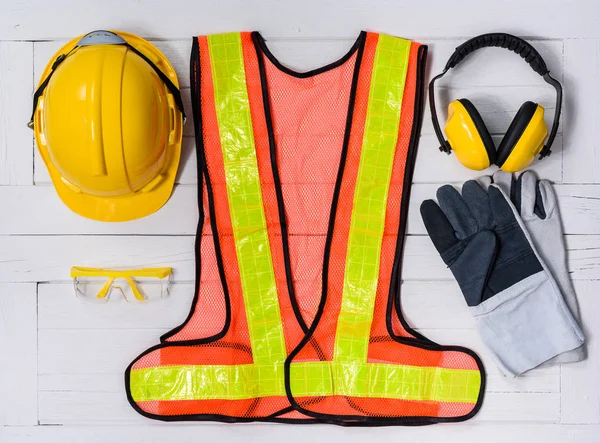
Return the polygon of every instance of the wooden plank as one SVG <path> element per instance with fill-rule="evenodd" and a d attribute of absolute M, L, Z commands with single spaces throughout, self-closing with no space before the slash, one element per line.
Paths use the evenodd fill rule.
<path fill-rule="evenodd" d="M 73 235 L 67 236 L 0 236 L 0 282 L 27 282 L 70 281 L 69 270 L 72 265 L 100 267 L 138 267 L 169 266 L 173 267 L 176 281 L 181 282 L 195 280 L 194 240 L 193 236 L 87 236 Z M 442 280 L 453 280 L 452 275 L 440 258 L 427 236 L 407 236 L 403 265 L 403 280 L 437 281 Z M 567 235 L 566 240 L 568 255 L 568 265 L 572 279 L 598 279 L 600 268 L 598 253 L 600 249 L 600 235 Z"/>
<path fill-rule="evenodd" d="M 92 328 L 64 329 L 44 329 L 39 331 L 39 372 L 40 376 L 56 376 L 56 380 L 48 377 L 44 385 L 44 390 L 54 390 L 56 385 L 63 391 L 66 382 L 70 390 L 77 391 L 82 383 L 73 378 L 72 382 L 64 379 L 64 375 L 83 377 L 102 374 L 106 375 L 121 374 L 130 362 L 144 350 L 158 343 L 159 336 L 171 328 L 154 329 L 152 319 L 145 329 L 134 329 L 124 328 L 118 329 Z M 466 346 L 478 353 L 483 360 L 488 378 L 487 388 L 489 392 L 558 393 L 559 387 L 559 372 L 557 367 L 540 368 L 516 380 L 504 378 L 495 366 L 475 329 L 418 329 L 426 336 L 440 343 Z M 94 390 L 96 388 L 88 387 L 84 391 Z"/>
<path fill-rule="evenodd" d="M 189 88 L 190 84 L 189 72 L 190 60 L 190 54 L 192 43 L 192 37 L 190 33 L 189 38 L 177 40 L 165 40 L 159 41 L 153 40 L 152 42 L 168 59 L 177 73 L 180 88 Z M 68 40 L 54 40 L 33 43 L 35 48 L 34 65 L 34 74 L 35 84 L 37 85 L 46 66 L 52 60 L 55 55 Z M 555 52 L 556 48 L 552 48 L 547 45 L 548 51 Z"/>
<path fill-rule="evenodd" d="M 414 183 L 436 183 L 440 184 L 456 182 L 457 183 L 476 178 L 485 174 L 490 175 L 498 168 L 494 166 L 484 171 L 469 170 L 460 164 L 455 155 L 442 154 L 439 150 L 439 142 L 433 134 L 421 135 L 413 179 Z M 562 134 L 558 134 L 553 145 L 553 154 L 541 161 L 535 160 L 530 167 L 541 177 L 550 180 L 555 183 L 560 183 L 562 179 L 562 154 L 563 138 Z M 503 136 L 501 135 L 492 136 L 497 147 Z M 429 120 L 430 116 L 426 114 L 424 118 Z"/>
<path fill-rule="evenodd" d="M 129 363 L 140 353 L 151 346 L 157 344 L 160 336 L 171 328 L 153 328 L 151 323 L 145 329 L 106 329 L 102 328 L 90 329 L 44 329 L 39 331 L 38 371 L 40 375 L 83 374 L 107 374 L 122 373 Z M 480 355 L 490 375 L 499 373 L 474 329 L 418 329 L 427 337 L 442 344 L 451 344 L 469 347 Z M 489 388 L 494 390 L 493 385 Z M 551 392 L 557 391 L 553 388 Z"/>
<path fill-rule="evenodd" d="M 600 185 L 554 185 L 559 204 L 564 234 L 580 234 L 584 235 L 595 234 L 600 234 Z M 409 211 L 408 233 L 422 235 L 426 234 L 419 209 L 422 202 L 426 199 L 436 199 L 436 192 L 440 185 L 419 184 L 412 187 Z"/>
<path fill-rule="evenodd" d="M 171 283 L 169 298 L 145 304 L 130 304 L 117 294 L 112 295 L 109 303 L 103 304 L 87 303 L 75 297 L 72 283 L 54 283 L 52 284 L 39 284 L 38 289 L 38 326 L 39 330 L 52 329 L 132 329 L 159 328 L 169 329 L 184 321 L 187 316 L 193 299 L 195 283 Z"/>
<path fill-rule="evenodd" d="M 153 236 L 149 237 L 139 236 L 48 236 L 0 236 L 0 281 L 19 282 L 41 282 L 58 280 L 69 281 L 69 270 L 73 265 L 100 267 L 138 267 L 171 266 L 175 269 L 175 275 L 178 281 L 193 281 L 195 277 L 194 266 L 194 239 L 190 236 Z"/>
<path fill-rule="evenodd" d="M 564 145 L 564 178 L 565 182 L 582 183 L 591 182 L 595 183 L 600 181 L 600 131 L 597 124 L 600 119 L 600 88 L 597 83 L 600 73 L 600 40 L 566 40 L 564 48 L 566 97 L 564 123 L 566 130 Z"/>
<path fill-rule="evenodd" d="M 559 421 L 560 407 L 560 395 L 556 393 L 550 394 L 528 393 L 499 394 L 489 393 L 480 412 L 473 420 L 477 422 L 505 421 L 526 422 L 534 422 L 538 423 L 542 422 L 555 423 Z"/>
<path fill-rule="evenodd" d="M 33 58 L 33 44 L 25 42 L 0 42 L 0 185 L 31 185 L 33 180 L 33 169 L 32 165 L 33 153 L 33 133 L 26 125 L 30 118 L 32 110 L 31 96 L 32 92 L 32 75 L 31 66 Z"/>
<path fill-rule="evenodd" d="M 123 391 L 123 369 L 141 351 L 157 341 L 158 336 L 164 330 L 144 329 L 108 329 L 53 329 L 40 331 L 39 360 L 40 383 L 39 402 L 40 424 L 91 424 L 101 422 L 127 424 L 140 420 L 127 403 Z M 515 380 L 504 378 L 493 365 L 474 330 L 457 329 L 453 330 L 420 330 L 427 336 L 444 339 L 440 341 L 469 346 L 481 355 L 485 362 L 487 374 L 487 393 L 483 411 L 475 420 L 482 421 L 558 421 L 560 395 L 558 391 L 559 374 L 557 368 L 541 368 Z"/>
<path fill-rule="evenodd" d="M 55 347 L 71 339 L 71 334 L 78 330 L 77 335 L 89 329 L 91 335 L 103 335 L 101 331 L 108 330 L 108 334 L 113 334 L 117 330 L 123 330 L 127 334 L 157 337 L 156 328 L 168 330 L 181 323 L 187 317 L 193 296 L 194 284 L 173 284 L 171 297 L 163 302 L 150 303 L 146 305 L 131 305 L 118 298 L 102 305 L 86 303 L 76 300 L 70 284 L 44 284 L 39 286 L 39 328 L 41 332 L 48 331 L 52 335 L 62 331 L 61 339 L 56 337 L 47 341 L 53 350 L 47 351 L 41 344 L 40 351 L 52 361 Z M 402 294 L 403 309 L 408 323 L 424 329 L 426 336 L 430 329 L 450 330 L 447 337 L 440 337 L 441 342 L 450 342 L 457 336 L 463 340 L 462 344 L 476 349 L 483 355 L 487 353 L 474 333 L 474 323 L 455 284 L 451 282 L 430 283 L 422 282 L 409 282 L 404 284 Z M 559 392 L 559 371 L 557 367 L 540 369 L 515 380 L 506 379 L 494 368 L 491 361 L 485 360 L 488 367 L 488 388 L 495 392 Z M 53 382 L 47 382 L 43 390 L 64 389 L 63 376 L 50 370 L 58 379 L 58 387 L 51 388 Z M 66 349 L 77 350 L 80 342 L 71 342 Z M 102 363 L 94 363 L 94 367 L 106 367 L 104 359 Z M 91 360 L 87 357 L 81 360 L 83 364 Z M 67 381 L 74 377 L 70 372 Z M 133 350 L 127 358 L 133 358 Z M 99 391 L 105 392 L 104 384 Z"/>
<path fill-rule="evenodd" d="M 598 296 L 600 289 L 600 281 L 579 281 L 575 283 L 587 345 L 588 357 L 586 361 L 575 364 L 563 366 L 561 377 L 561 423 L 600 423 L 600 379 L 599 375 L 600 359 L 600 306 Z"/>
<path fill-rule="evenodd" d="M 32 425 L 37 424 L 37 331 L 36 284 L 0 284 L 0 353 L 1 357 L 0 372 L 0 428 L 4 425 Z"/>
<path fill-rule="evenodd" d="M 413 180 L 417 183 L 440 183 L 459 182 L 478 177 L 485 173 L 490 174 L 494 172 L 495 166 L 485 171 L 475 171 L 467 169 L 459 163 L 455 156 L 440 153 L 438 147 L 439 143 L 433 134 L 421 135 Z M 182 149 L 176 184 L 193 185 L 197 184 L 197 169 L 195 140 L 193 136 L 184 136 L 182 143 Z M 554 144 L 554 154 L 541 161 L 535 161 L 530 168 L 537 172 L 539 176 L 550 180 L 556 183 L 562 181 L 562 153 L 563 138 L 562 134 L 558 134 Z M 36 185 L 50 185 L 51 181 L 46 167 L 36 149 L 35 156 L 35 174 L 34 179 Z M 497 145 L 500 143 L 502 136 L 496 135 L 492 137 Z M 430 117 L 425 115 L 426 120 Z"/>
<path fill-rule="evenodd" d="M 535 72 L 514 53 L 498 48 L 492 48 L 478 51 L 477 56 L 467 58 L 444 79 L 442 84 L 447 87 L 516 86 L 543 86 L 544 82 Z M 309 71 L 326 65 L 344 56 L 353 43 L 354 39 L 294 39 L 268 38 L 267 43 L 269 49 L 279 61 L 289 68 L 299 71 Z M 177 73 L 180 87 L 185 88 L 190 87 L 189 70 L 189 61 L 192 39 L 191 37 L 178 40 L 152 40 L 152 42 L 170 61 Z M 459 39 L 420 39 L 419 42 L 428 46 L 428 51 L 430 55 L 429 68 L 432 73 L 437 73 L 442 71 L 447 60 L 454 51 L 465 40 Z M 559 78 L 562 78 L 563 64 L 562 56 L 563 50 L 563 40 L 528 40 L 542 56 L 551 72 Z M 35 42 L 34 76 L 36 85 L 46 65 L 68 40 L 55 40 L 49 41 Z M 506 70 L 510 70 L 511 76 L 506 76 Z"/>
<path fill-rule="evenodd" d="M 599 280 L 599 270 L 598 250 L 600 247 L 600 237 L 595 235 L 582 236 L 574 235 L 565 236 L 567 252 L 567 263 L 572 280 Z"/>
<path fill-rule="evenodd" d="M 0 198 L 6 210 L 11 213 L 11 217 L 0 218 L 0 230 L 5 234 L 17 235 L 32 234 L 60 234 L 71 235 L 75 234 L 164 235 L 195 235 L 198 219 L 196 186 L 190 185 L 181 185 L 176 187 L 170 199 L 165 206 L 155 213 L 147 217 L 125 223 L 106 223 L 90 220 L 77 215 L 61 202 L 52 186 L 19 187 L 0 187 Z M 561 211 L 565 234 L 600 234 L 600 185 L 555 185 Z M 442 183 L 436 184 L 415 184 L 411 191 L 407 231 L 409 235 L 422 235 L 426 234 L 419 210 L 421 204 L 425 199 L 435 198 L 436 192 Z M 40 213 L 44 214 L 44 224 L 39 223 L 38 217 Z M 28 205 L 23 205 L 23 201 L 27 201 Z"/>
<path fill-rule="evenodd" d="M 122 235 L 127 234 L 139 235 L 146 234 L 191 235 L 195 233 L 198 220 L 197 186 L 180 186 L 175 189 L 168 202 L 160 209 L 152 215 L 137 220 L 121 223 L 108 223 L 88 219 L 78 215 L 69 209 L 59 198 L 53 186 L 31 186 L 27 187 L 0 187 L 0 198 L 8 211 L 14 214 L 5 220 L 10 226 L 3 227 L 0 219 L 0 229 L 7 228 L 1 232 L 8 234 L 32 234 L 39 233 L 68 235 L 93 233 Z M 44 223 L 39 222 L 39 214 L 44 214 Z M 27 205 L 22 204 L 27 201 Z"/>
<path fill-rule="evenodd" d="M 285 441 L 290 443 L 343 441 L 350 443 L 363 443 L 366 439 L 386 443 L 397 443 L 399 434 L 404 439 L 415 441 L 436 441 L 470 443 L 542 442 L 555 443 L 562 442 L 597 443 L 600 426 L 574 426 L 550 424 L 522 423 L 477 423 L 471 421 L 457 425 L 444 425 L 420 427 L 411 427 L 355 428 L 350 430 L 335 426 L 276 426 L 258 423 L 230 425 L 202 424 L 201 427 L 183 423 L 160 423 L 147 420 L 136 425 L 122 426 L 109 426 L 105 424 L 85 427 L 75 426 L 44 426 L 34 427 L 0 428 L 0 433 L 3 443 L 72 443 L 84 441 L 88 443 L 105 443 L 109 441 L 135 443 L 162 443 L 166 441 L 196 441 L 201 428 L 202 438 L 211 441 L 230 442 L 244 440 L 252 443 Z"/>
<path fill-rule="evenodd" d="M 58 392 L 51 392 L 41 391 L 40 396 L 40 424 L 86 425 L 102 423 L 119 424 L 134 424 L 145 423 L 146 419 L 135 412 L 128 403 L 124 393 Z M 472 422 L 496 422 L 500 421 L 523 422 L 557 422 L 559 410 L 559 394 L 523 394 L 489 393 L 485 400 L 485 405 L 479 414 L 474 418 Z"/>
<path fill-rule="evenodd" d="M 342 15 L 338 2 L 310 0 L 299 3 L 269 1 L 261 2 L 230 1 L 222 5 L 205 2 L 199 3 L 192 0 L 173 0 L 166 9 L 163 4 L 147 0 L 123 3 L 117 0 L 108 0 L 83 6 L 73 0 L 59 0 L 51 6 L 42 0 L 33 0 L 8 9 L 0 18 L 0 39 L 57 39 L 75 36 L 83 29 L 105 29 L 111 23 L 115 29 L 126 29 L 131 32 L 149 37 L 172 38 L 184 38 L 201 32 L 210 33 L 253 28 L 262 30 L 266 36 L 293 38 L 354 37 L 366 22 L 372 30 L 407 36 L 421 36 L 425 33 L 432 36 L 462 38 L 466 35 L 477 35 L 497 28 L 499 23 L 505 23 L 504 31 L 535 36 L 567 38 L 595 38 L 600 36 L 597 27 L 598 12 L 594 2 L 581 2 L 576 9 L 569 0 L 553 0 L 550 4 L 535 0 L 505 0 L 500 6 L 488 5 L 484 8 L 475 0 L 458 0 L 452 3 L 442 3 L 431 0 L 408 4 L 349 0 L 345 3 Z M 52 20 L 47 20 L 57 9 L 64 12 Z M 318 20 L 314 19 L 318 10 Z"/>
<path fill-rule="evenodd" d="M 477 57 L 470 57 L 441 82 L 442 89 L 437 94 L 455 98 L 466 96 L 474 101 L 493 134 L 497 145 L 520 106 L 526 99 L 538 101 L 547 108 L 546 120 L 550 125 L 554 107 L 554 92 L 529 67 L 510 52 L 497 49 L 478 52 Z M 300 70 L 312 69 L 338 58 L 345 52 L 344 47 L 352 44 L 351 40 L 274 40 L 268 42 L 270 47 L 287 65 Z M 169 57 L 178 73 L 186 108 L 191 116 L 191 102 L 189 86 L 189 63 L 190 39 L 170 41 L 153 41 Z M 187 124 L 184 131 L 185 135 L 181 169 L 177 183 L 195 183 L 195 156 L 189 154 L 193 152 L 193 124 Z M 535 40 L 531 42 L 542 53 L 552 71 L 558 78 L 562 78 L 562 41 L 548 40 Z M 34 72 L 37 82 L 45 66 L 64 41 L 35 42 Z M 462 40 L 428 40 L 432 54 L 443 54 L 443 57 L 431 57 L 431 73 L 442 69 L 446 58 Z M 421 150 L 432 154 L 438 150 L 434 136 L 427 102 L 422 132 L 425 136 L 421 142 Z M 559 182 L 562 175 L 561 155 L 555 155 L 541 164 L 540 174 Z M 35 184 L 50 183 L 45 166 L 36 151 L 35 162 Z M 433 158 L 435 166 L 441 168 L 457 166 L 457 162 L 440 161 L 441 155 Z M 433 169 L 429 175 L 431 181 L 441 181 L 445 175 L 435 174 Z M 417 167 L 417 181 L 427 182 L 427 176 L 420 176 L 424 168 Z M 555 153 L 561 153 L 561 140 L 556 140 Z M 439 108 L 445 108 L 446 101 L 440 101 Z M 444 116 L 446 109 L 439 109 L 440 113 Z M 468 170 L 456 167 L 463 173 Z M 511 76 L 505 75 L 510 68 Z M 462 177 L 458 173 L 457 181 Z"/>

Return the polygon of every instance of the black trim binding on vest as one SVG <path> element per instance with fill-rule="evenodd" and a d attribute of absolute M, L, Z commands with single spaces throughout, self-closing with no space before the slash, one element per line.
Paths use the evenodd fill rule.
<path fill-rule="evenodd" d="M 191 319 L 196 309 L 199 294 L 201 270 L 201 244 L 205 215 L 203 201 L 203 180 L 206 180 L 207 194 L 209 205 L 210 220 L 220 279 L 222 284 L 225 298 L 226 315 L 224 325 L 220 332 L 210 337 L 176 342 L 188 345 L 205 344 L 219 339 L 225 336 L 230 325 L 231 319 L 231 309 L 229 292 L 223 266 L 214 206 L 214 198 L 212 192 L 212 186 L 207 168 L 203 142 L 201 108 L 198 98 L 200 94 L 200 82 L 201 78 L 198 41 L 194 38 L 190 68 L 192 103 L 195 134 L 198 178 L 198 197 L 199 219 L 196 232 L 195 250 L 196 258 L 196 274 L 195 291 L 191 309 L 186 319 L 181 325 L 162 335 L 159 340 L 164 343 L 167 339 L 180 332 Z"/>
<path fill-rule="evenodd" d="M 423 45 L 419 49 L 417 59 L 416 88 L 413 116 L 413 127 L 411 132 L 403 181 L 403 193 L 401 197 L 400 214 L 395 255 L 392 270 L 386 314 L 386 324 L 389 335 L 396 340 L 408 338 L 396 334 L 393 329 L 392 315 L 394 308 L 403 329 L 417 339 L 433 343 L 435 343 L 410 327 L 402 314 L 400 297 L 401 291 L 401 273 L 408 212 L 414 170 L 424 111 L 424 81 L 428 47 Z"/>
<path fill-rule="evenodd" d="M 485 388 L 485 373 L 482 361 L 474 351 L 461 346 L 442 346 L 428 339 L 410 327 L 401 313 L 399 290 L 402 258 L 410 193 L 423 114 L 423 92 L 427 47 L 422 44 L 418 54 L 416 97 L 412 129 L 406 164 L 401 205 L 401 215 L 392 278 L 390 284 L 390 292 L 386 317 L 387 328 L 391 338 L 397 342 L 406 345 L 434 351 L 455 351 L 465 353 L 473 358 L 481 375 L 481 384 L 478 398 L 472 410 L 467 415 L 456 417 L 437 417 L 417 416 L 395 417 L 375 417 L 360 415 L 343 415 L 323 414 L 305 409 L 297 403 L 291 391 L 290 370 L 294 358 L 306 345 L 314 333 L 324 310 L 327 296 L 328 268 L 337 207 L 346 160 L 356 94 L 356 87 L 362 62 L 364 47 L 364 40 L 359 47 L 353 81 L 348 114 L 346 131 L 333 198 L 325 248 L 322 279 L 322 298 L 313 322 L 306 336 L 288 356 L 284 364 L 286 395 L 294 408 L 305 415 L 313 417 L 323 422 L 347 427 L 362 426 L 390 426 L 397 425 L 416 426 L 447 422 L 461 422 L 471 418 L 481 409 Z M 406 331 L 416 338 L 398 336 L 393 331 L 391 322 L 392 308 L 395 302 L 398 319 Z"/>
<path fill-rule="evenodd" d="M 204 148 L 202 126 L 202 117 L 200 105 L 201 79 L 198 38 L 194 36 L 191 53 L 190 66 L 191 89 L 197 160 L 199 221 L 197 227 L 195 244 L 196 266 L 195 292 L 190 311 L 186 319 L 182 324 L 161 336 L 160 343 L 146 350 L 133 360 L 126 369 L 124 374 L 126 397 L 133 409 L 141 415 L 149 418 L 167 422 L 180 421 L 215 421 L 228 423 L 243 422 L 271 422 L 301 424 L 319 423 L 317 419 L 286 419 L 277 417 L 290 411 L 291 405 L 266 417 L 236 417 L 214 414 L 159 415 L 150 413 L 140 408 L 132 397 L 130 389 L 130 378 L 133 365 L 144 356 L 159 349 L 178 346 L 191 346 L 211 343 L 223 338 L 228 331 L 231 323 L 231 302 L 224 270 L 216 222 L 214 199 L 211 182 L 209 177 Z M 203 179 L 206 180 L 209 211 L 218 269 L 224 293 L 224 300 L 226 311 L 226 316 L 222 331 L 212 336 L 204 338 L 170 342 L 166 340 L 181 331 L 191 319 L 195 312 L 199 296 L 201 269 L 201 242 L 205 216 L 203 201 Z M 219 344 L 224 347 L 236 347 L 240 344 L 223 342 Z"/>
<path fill-rule="evenodd" d="M 148 349 L 138 356 L 127 368 L 125 372 L 125 385 L 127 398 L 132 407 L 139 413 L 146 417 L 163 421 L 212 421 L 229 422 L 271 421 L 291 423 L 301 423 L 307 420 L 295 419 L 282 419 L 272 418 L 268 420 L 263 420 L 254 418 L 232 417 L 215 414 L 199 414 L 166 416 L 149 413 L 141 409 L 132 398 L 130 388 L 130 377 L 132 366 L 144 356 L 156 350 L 168 347 L 179 346 L 190 346 L 211 343 L 224 337 L 229 329 L 231 321 L 231 304 L 227 284 L 225 277 L 216 223 L 212 187 L 206 163 L 203 140 L 201 110 L 199 106 L 200 84 L 200 74 L 199 47 L 197 38 L 193 38 L 190 70 L 193 113 L 196 146 L 198 178 L 198 195 L 199 221 L 197 226 L 195 246 L 196 262 L 196 274 L 195 291 L 191 309 L 185 321 L 179 326 L 160 337 L 161 343 Z M 203 179 L 206 180 L 210 219 L 219 273 L 224 293 L 226 314 L 225 322 L 221 331 L 215 335 L 205 338 L 171 342 L 165 341 L 170 337 L 180 332 L 191 319 L 195 312 L 199 295 L 201 268 L 201 242 L 205 216 L 203 205 Z M 221 343 L 226 347 L 238 347 L 238 344 Z M 276 411 L 276 416 L 281 415 L 281 411 Z"/>
<path fill-rule="evenodd" d="M 285 206 L 279 172 L 275 140 L 268 91 L 268 87 L 264 62 L 263 54 L 277 67 L 282 70 L 287 70 L 274 57 L 270 57 L 261 34 L 255 31 L 251 34 L 256 50 L 261 81 L 262 95 L 270 149 L 270 157 L 278 207 L 279 218 L 282 235 L 282 242 L 286 277 L 289 296 L 293 311 L 302 330 L 306 334 L 309 329 L 301 313 L 294 286 L 289 249 L 287 222 L 285 212 Z M 317 75 L 339 66 L 349 60 L 366 38 L 366 32 L 362 31 L 352 49 L 340 60 L 317 70 L 310 71 L 310 75 Z M 310 343 L 321 360 L 325 360 L 324 354 L 316 341 L 311 339 Z M 304 78 L 309 76 L 303 74 Z"/>
<path fill-rule="evenodd" d="M 251 35 L 256 51 L 260 75 L 262 96 L 270 150 L 270 159 L 278 208 L 278 212 L 281 229 L 284 260 L 287 286 L 291 304 L 295 316 L 304 334 L 308 331 L 308 327 L 302 315 L 295 295 L 288 242 L 288 235 L 287 222 L 278 165 L 270 106 L 263 54 L 266 54 L 265 49 L 261 50 L 261 41 L 264 46 L 264 41 L 258 32 L 254 31 Z"/>
<path fill-rule="evenodd" d="M 253 41 L 259 46 L 262 52 L 278 69 L 287 74 L 299 78 L 306 78 L 320 74 L 336 68 L 340 66 L 350 59 L 358 49 L 366 35 L 366 31 L 362 31 L 359 35 L 350 50 L 342 57 L 336 61 L 328 64 L 322 67 L 305 72 L 298 72 L 283 65 L 272 53 L 267 46 L 265 40 L 259 32 L 255 31 L 252 34 Z"/>
<path fill-rule="evenodd" d="M 279 219 L 281 230 L 285 272 L 288 291 L 291 306 L 298 323 L 305 335 L 308 331 L 308 327 L 302 315 L 296 295 L 293 280 L 289 248 L 287 222 L 285 212 L 285 207 L 282 190 L 278 165 L 276 147 L 268 91 L 268 87 L 263 56 L 265 53 L 260 44 L 262 38 L 259 33 L 255 31 L 251 35 L 256 51 L 261 83 L 262 97 L 266 124 L 268 135 L 271 165 L 278 208 Z M 325 358 L 321 348 L 315 340 L 311 340 L 311 344 L 320 358 L 324 360 Z"/>
<path fill-rule="evenodd" d="M 366 33 L 361 33 L 357 56 L 352 81 L 344 137 L 336 181 L 331 206 L 326 240 L 324 250 L 324 254 L 322 276 L 322 295 L 318 307 L 317 312 L 309 329 L 304 338 L 289 354 L 284 364 L 284 380 L 286 392 L 288 399 L 294 408 L 306 415 L 329 421 L 336 424 L 343 424 L 339 421 L 341 416 L 335 416 L 319 414 L 306 410 L 300 406 L 293 396 L 291 389 L 291 364 L 294 358 L 306 345 L 311 339 L 323 314 L 327 296 L 329 263 L 332 239 L 335 223 L 335 219 L 343 175 L 346 162 L 353 116 L 358 81 L 366 39 Z"/>
<path fill-rule="evenodd" d="M 417 96 L 415 100 L 415 111 L 405 171 L 398 238 L 386 315 L 386 323 L 391 337 L 397 342 L 424 349 L 463 352 L 474 358 L 481 374 L 481 388 L 477 402 L 469 414 L 459 417 L 389 417 L 347 416 L 316 413 L 303 408 L 291 395 L 290 376 L 290 365 L 294 357 L 309 343 L 323 313 L 326 301 L 328 274 L 328 266 L 336 212 L 347 154 L 358 80 L 367 33 L 362 32 L 355 44 L 358 53 L 352 82 L 346 128 L 330 215 L 323 265 L 323 295 L 316 315 L 305 336 L 298 346 L 288 356 L 284 365 L 286 394 L 291 405 L 266 417 L 235 417 L 216 414 L 160 415 L 149 413 L 141 409 L 133 399 L 129 388 L 132 366 L 142 357 L 158 349 L 173 346 L 190 346 L 209 343 L 224 337 L 230 327 L 231 317 L 231 304 L 224 273 L 214 213 L 214 198 L 205 160 L 200 103 L 200 57 L 198 40 L 194 37 L 191 58 L 192 99 L 197 151 L 199 220 L 196 235 L 196 287 L 191 310 L 185 322 L 161 337 L 161 343 L 146 350 L 130 363 L 124 374 L 127 399 L 133 408 L 140 414 L 146 417 L 166 422 L 179 421 L 214 421 L 227 423 L 268 422 L 300 424 L 326 423 L 348 427 L 361 426 L 371 427 L 396 425 L 417 426 L 443 422 L 458 422 L 466 420 L 475 415 L 481 407 L 485 385 L 485 373 L 480 358 L 472 350 L 458 346 L 441 346 L 426 338 L 409 327 L 402 315 L 400 307 L 400 274 L 409 197 L 423 111 L 423 85 L 427 47 L 422 45 L 419 51 L 417 77 Z M 208 338 L 171 342 L 164 341 L 179 332 L 192 318 L 198 301 L 200 280 L 200 246 L 204 218 L 202 176 L 206 180 L 209 209 L 219 272 L 224 292 L 226 308 L 226 320 L 222 331 Z M 417 338 L 395 336 L 391 326 L 391 316 L 394 303 L 401 323 L 405 330 Z M 278 178 L 275 182 L 282 232 L 285 224 L 285 215 L 280 197 L 281 185 Z M 260 69 L 261 57 L 259 57 L 259 69 L 263 91 L 263 99 L 268 109 L 267 83 L 264 68 Z M 314 418 L 300 419 L 277 418 L 294 410 Z M 270 161 L 275 162 L 272 124 L 267 124 L 272 155 Z M 323 72 L 336 66 L 329 65 L 323 68 L 299 76 Z M 261 42 L 260 34 L 256 33 L 258 39 L 254 40 L 255 46 Z M 291 291 L 292 304 L 297 302 Z M 273 165 L 274 177 L 277 165 Z M 287 259 L 285 263 L 286 268 L 290 265 Z M 272 123 L 268 114 L 268 121 Z"/>

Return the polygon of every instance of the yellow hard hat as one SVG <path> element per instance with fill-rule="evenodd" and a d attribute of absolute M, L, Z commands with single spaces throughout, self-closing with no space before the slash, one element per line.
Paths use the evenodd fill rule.
<path fill-rule="evenodd" d="M 32 121 L 38 149 L 47 167 L 59 197 L 74 212 L 88 218 L 101 221 L 125 221 L 140 218 L 155 212 L 166 203 L 172 191 L 180 157 L 183 124 L 185 117 L 176 74 L 166 57 L 153 45 L 142 38 L 123 32 L 96 31 L 72 40 L 60 49 L 46 68 L 34 97 Z"/>

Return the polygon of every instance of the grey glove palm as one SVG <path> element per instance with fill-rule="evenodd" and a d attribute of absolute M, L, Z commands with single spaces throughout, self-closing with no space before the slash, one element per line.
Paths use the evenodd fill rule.
<path fill-rule="evenodd" d="M 464 184 L 461 195 L 452 187 L 448 185 L 441 187 L 437 194 L 439 206 L 432 200 L 425 200 L 421 206 L 421 213 L 426 228 L 436 248 L 453 273 L 474 316 L 480 334 L 502 372 L 511 376 L 516 376 L 566 351 L 579 347 L 583 342 L 583 334 L 568 309 L 552 276 L 537 253 L 515 209 L 497 185 L 491 185 L 487 192 L 475 181 L 469 181 Z"/>
<path fill-rule="evenodd" d="M 552 184 L 547 180 L 538 180 L 533 171 L 525 171 L 516 179 L 515 175 L 498 170 L 492 177 L 483 177 L 479 180 L 486 188 L 493 182 L 509 197 L 520 215 L 536 249 L 541 257 L 548 267 L 559 287 L 565 301 L 576 321 L 580 324 L 580 315 L 576 295 L 567 268 L 562 226 L 556 197 Z M 550 364 L 567 363 L 580 361 L 586 358 L 585 344 L 577 348 L 554 357 L 546 363 Z"/>

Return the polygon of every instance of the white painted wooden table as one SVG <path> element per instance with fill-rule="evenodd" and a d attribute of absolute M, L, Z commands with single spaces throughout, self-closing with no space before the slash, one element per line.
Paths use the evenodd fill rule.
<path fill-rule="evenodd" d="M 394 2 L 384 0 L 304 1 L 108 0 L 0 0 L 0 442 L 139 442 L 256 441 L 265 442 L 344 441 L 555 442 L 600 442 L 600 170 L 600 3 L 596 0 L 509 0 L 490 2 L 475 0 Z M 191 36 L 230 30 L 261 30 L 276 56 L 295 69 L 309 70 L 343 55 L 361 28 L 413 38 L 430 45 L 429 73 L 438 73 L 455 46 L 466 38 L 483 32 L 504 31 L 527 37 L 544 56 L 553 74 L 563 81 L 565 92 L 564 115 L 552 156 L 534 167 L 541 176 L 556 182 L 569 248 L 569 265 L 577 292 L 588 339 L 589 358 L 585 363 L 536 370 L 513 381 L 499 375 L 476 334 L 457 287 L 425 235 L 416 207 L 424 198 L 432 196 L 439 183 L 460 182 L 477 175 L 459 166 L 454 158 L 438 154 L 427 109 L 416 170 L 403 276 L 403 306 L 410 323 L 439 343 L 468 345 L 482 355 L 489 376 L 488 390 L 481 413 L 468 423 L 412 428 L 343 429 L 331 426 L 164 424 L 142 418 L 129 407 L 123 389 L 123 369 L 142 350 L 158 342 L 158 336 L 185 319 L 193 294 L 194 265 L 193 240 L 197 220 L 193 128 L 187 124 L 178 184 L 170 202 L 156 214 L 139 221 L 111 225 L 90 221 L 71 213 L 57 197 L 33 144 L 33 133 L 25 127 L 31 112 L 31 94 L 44 66 L 62 42 L 77 35 L 102 28 L 126 30 L 152 39 L 175 64 L 190 113 L 188 66 Z M 554 92 L 516 56 L 498 49 L 487 49 L 465 62 L 443 86 L 450 97 L 468 96 L 476 103 L 497 141 L 523 100 L 538 100 L 552 116 Z M 68 272 L 73 264 L 96 266 L 172 266 L 176 273 L 172 297 L 167 302 L 139 307 L 115 299 L 105 306 L 82 305 L 73 295 Z"/>

